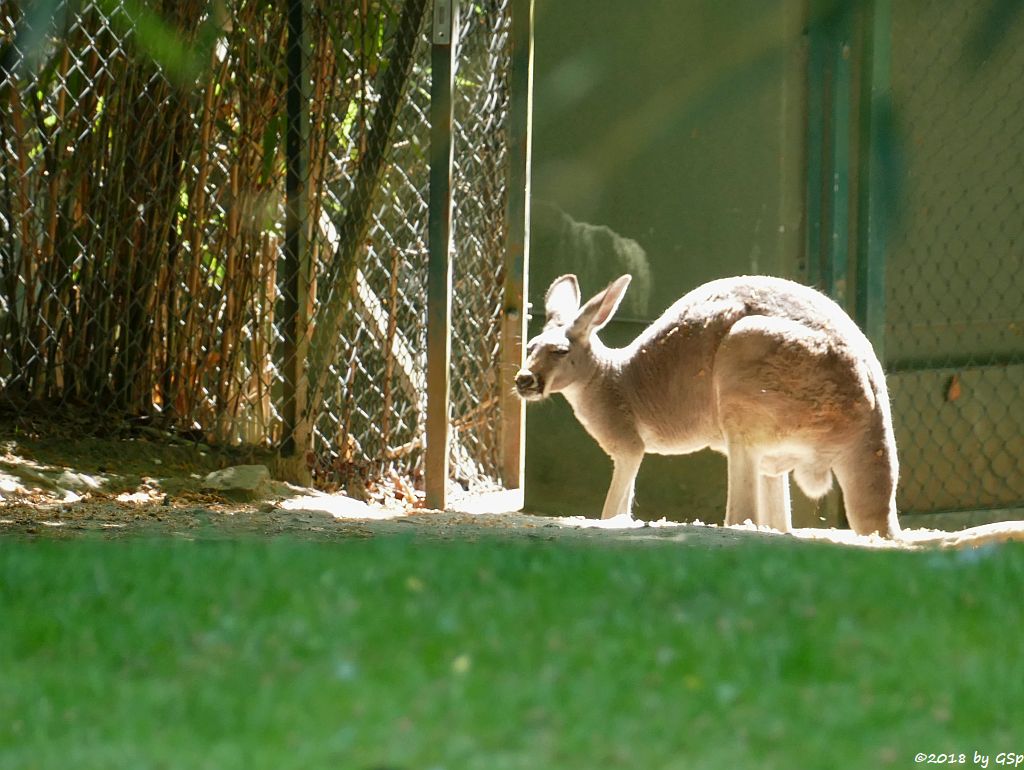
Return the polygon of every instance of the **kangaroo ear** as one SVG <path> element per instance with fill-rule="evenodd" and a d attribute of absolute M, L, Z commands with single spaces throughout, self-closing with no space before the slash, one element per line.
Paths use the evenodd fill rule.
<path fill-rule="evenodd" d="M 580 305 L 580 291 L 576 275 L 568 274 L 558 278 L 552 283 L 545 296 L 545 310 L 548 321 L 566 325 L 576 316 Z"/>
<path fill-rule="evenodd" d="M 614 281 L 603 291 L 591 298 L 579 311 L 571 326 L 570 333 L 575 336 L 583 337 L 602 328 L 609 321 L 616 311 L 631 280 L 631 275 L 625 274 Z"/>

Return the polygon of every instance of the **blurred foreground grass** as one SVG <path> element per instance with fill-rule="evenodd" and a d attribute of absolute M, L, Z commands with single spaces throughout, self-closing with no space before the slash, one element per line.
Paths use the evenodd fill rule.
<path fill-rule="evenodd" d="M 709 549 L 673 544 L 510 541 L 447 542 L 392 537 L 324 544 L 284 540 L 224 542 L 0 542 L 0 768 L 352 768 L 359 770 L 678 768 L 911 768 L 916 752 L 1024 751 L 1023 548 L 1014 545 L 950 553 L 869 552 L 784 540 Z"/>

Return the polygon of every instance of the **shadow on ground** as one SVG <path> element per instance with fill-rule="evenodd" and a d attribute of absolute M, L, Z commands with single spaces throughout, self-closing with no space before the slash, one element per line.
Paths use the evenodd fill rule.
<path fill-rule="evenodd" d="M 879 549 L 914 549 L 930 547 L 974 547 L 993 542 L 1024 539 L 1024 522 L 1003 522 L 956 532 L 909 529 L 898 543 L 835 529 L 798 529 L 791 536 L 750 526 L 722 527 L 695 522 L 686 524 L 664 521 L 644 522 L 621 517 L 605 522 L 579 517 L 546 517 L 517 512 L 485 513 L 422 510 L 417 500 L 405 501 L 393 497 L 369 503 L 274 481 L 263 464 L 225 465 L 238 457 L 215 453 L 204 447 L 177 445 L 135 437 L 131 439 L 27 439 L 8 435 L 0 440 L 0 535 L 28 538 L 47 538 L 160 536 L 193 539 L 220 539 L 285 535 L 314 540 L 327 540 L 405 535 L 445 539 L 497 537 L 553 540 L 563 538 L 583 539 L 595 542 L 680 543 L 696 546 L 718 547 L 756 539 L 785 541 L 789 538 Z"/>

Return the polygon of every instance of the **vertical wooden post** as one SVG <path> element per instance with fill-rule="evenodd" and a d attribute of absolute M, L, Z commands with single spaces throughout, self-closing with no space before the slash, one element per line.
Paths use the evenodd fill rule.
<path fill-rule="evenodd" d="M 453 142 L 452 128 L 455 65 L 454 56 L 458 32 L 458 0 L 434 0 L 431 49 L 430 160 L 428 234 L 429 267 L 428 271 L 427 388 L 425 494 L 427 508 L 444 509 L 447 502 L 447 485 L 449 473 L 450 411 L 451 306 L 452 284 L 451 254 L 452 176 Z"/>
<path fill-rule="evenodd" d="M 527 330 L 527 312 L 530 218 L 530 189 L 533 64 L 533 28 L 534 0 L 514 0 L 511 4 L 511 62 L 508 125 L 508 196 L 506 218 L 505 271 L 503 319 L 500 366 L 501 454 L 501 473 L 505 488 L 520 490 L 517 506 L 522 507 L 522 497 L 525 451 L 525 405 L 512 391 L 512 378 L 523 364 L 523 345 Z"/>
<path fill-rule="evenodd" d="M 301 477 L 309 436 L 304 419 L 308 383 L 305 374 L 305 365 L 308 349 L 309 305 L 307 301 L 310 279 L 310 252 L 308 248 L 308 197 L 306 187 L 308 180 L 308 91 L 305 74 L 306 41 L 303 0 L 288 0 L 287 7 L 288 34 L 286 60 L 286 182 L 285 186 L 286 206 L 285 233 L 281 271 L 282 340 L 278 350 L 278 365 L 283 377 L 283 401 L 282 408 L 283 430 L 280 453 L 283 458 L 301 458 L 301 462 L 292 463 Z"/>
<path fill-rule="evenodd" d="M 886 154 L 882 148 L 893 146 L 890 77 L 891 55 L 891 0 L 873 0 L 869 5 L 865 38 L 864 69 L 862 73 L 859 207 L 860 211 L 857 270 L 856 319 L 872 343 L 880 360 L 885 363 L 885 271 L 888 228 L 893 215 L 889 209 L 893 201 L 885 186 L 893 170 L 885 167 Z"/>

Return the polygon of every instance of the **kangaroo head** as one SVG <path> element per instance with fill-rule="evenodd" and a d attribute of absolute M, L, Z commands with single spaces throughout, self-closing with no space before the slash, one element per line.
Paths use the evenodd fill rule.
<path fill-rule="evenodd" d="M 615 312 L 631 279 L 628 274 L 618 278 L 581 307 L 579 285 L 575 275 L 564 275 L 554 281 L 545 295 L 546 322 L 543 331 L 527 343 L 526 358 L 523 368 L 515 375 L 516 392 L 525 400 L 539 400 L 552 393 L 561 391 L 578 382 L 586 382 L 593 373 L 598 361 L 592 345 L 592 336 L 607 323 Z"/>

